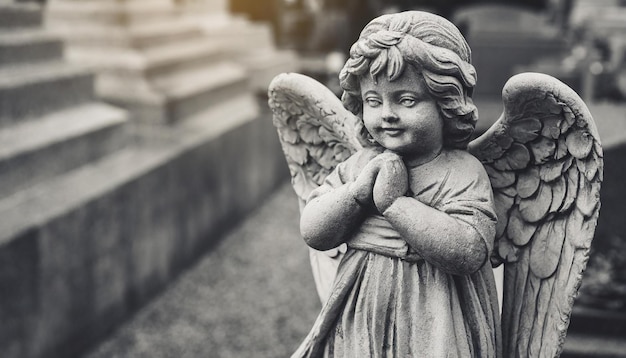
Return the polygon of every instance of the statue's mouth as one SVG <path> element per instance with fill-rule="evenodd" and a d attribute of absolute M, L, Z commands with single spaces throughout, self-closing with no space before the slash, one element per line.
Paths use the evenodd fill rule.
<path fill-rule="evenodd" d="M 387 135 L 393 137 L 394 137 L 398 136 L 402 134 L 404 130 L 400 128 L 390 127 L 382 127 L 381 130 L 383 132 Z"/>

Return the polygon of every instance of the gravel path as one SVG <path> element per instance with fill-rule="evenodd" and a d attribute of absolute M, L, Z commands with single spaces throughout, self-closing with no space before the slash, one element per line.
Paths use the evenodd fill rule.
<path fill-rule="evenodd" d="M 295 195 L 289 185 L 285 185 L 267 201 L 265 205 L 251 215 L 236 229 L 224 237 L 218 245 L 168 287 L 165 292 L 154 300 L 86 357 L 90 358 L 135 357 L 182 357 L 288 357 L 307 333 L 321 307 L 316 293 L 308 259 L 307 249 L 298 232 L 298 209 Z"/>

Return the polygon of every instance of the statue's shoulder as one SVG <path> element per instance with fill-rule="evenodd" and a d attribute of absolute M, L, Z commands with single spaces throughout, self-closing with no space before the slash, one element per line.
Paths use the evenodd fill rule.
<path fill-rule="evenodd" d="M 446 156 L 447 161 L 452 164 L 460 166 L 463 168 L 473 168 L 471 167 L 481 168 L 483 167 L 482 163 L 474 156 L 465 150 L 457 149 L 448 149 L 443 152 Z"/>
<path fill-rule="evenodd" d="M 473 180 L 478 177 L 482 179 L 486 179 L 488 178 L 483 165 L 477 158 L 465 150 L 455 149 L 444 150 L 442 157 L 438 162 L 438 164 L 447 169 L 456 177 L 462 180 Z"/>

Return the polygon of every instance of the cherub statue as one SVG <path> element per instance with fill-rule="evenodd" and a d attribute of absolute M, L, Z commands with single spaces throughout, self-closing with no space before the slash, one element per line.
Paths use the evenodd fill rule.
<path fill-rule="evenodd" d="M 560 355 L 573 303 L 586 262 L 599 211 L 599 192 L 602 179 L 602 151 L 594 122 L 583 102 L 570 88 L 550 76 L 532 73 L 514 76 L 503 88 L 504 113 L 488 132 L 470 143 L 478 115 L 471 97 L 477 79 L 467 43 L 456 27 L 445 19 L 429 13 L 413 11 L 377 17 L 364 28 L 341 73 L 342 103 L 325 87 L 304 75 L 282 74 L 269 86 L 270 105 L 301 205 L 301 233 L 311 250 L 311 259 L 317 286 L 324 305 L 313 328 L 293 357 L 554 357 Z M 500 317 L 492 266 L 505 264 L 504 301 Z"/>

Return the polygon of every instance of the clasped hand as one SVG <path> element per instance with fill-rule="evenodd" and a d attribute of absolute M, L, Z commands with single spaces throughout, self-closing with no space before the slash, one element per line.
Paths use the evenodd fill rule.
<path fill-rule="evenodd" d="M 408 173 L 405 165 L 402 159 L 398 154 L 391 152 L 384 152 L 371 160 L 363 169 L 355 181 L 351 185 L 351 190 L 354 197 L 362 206 L 369 206 L 373 202 L 378 211 L 382 214 L 400 197 L 405 196 L 409 188 L 408 179 Z"/>

